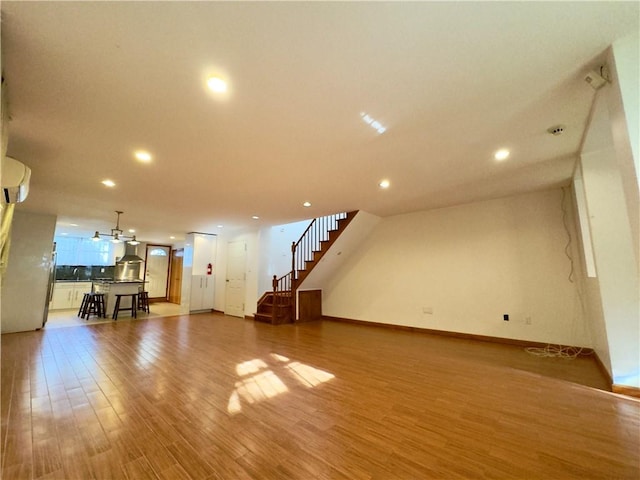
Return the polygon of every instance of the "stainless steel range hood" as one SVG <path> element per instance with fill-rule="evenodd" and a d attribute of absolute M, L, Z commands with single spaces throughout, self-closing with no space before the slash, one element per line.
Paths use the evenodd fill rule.
<path fill-rule="evenodd" d="M 125 255 L 120 259 L 115 264 L 126 263 L 140 263 L 145 261 L 137 255 L 137 246 L 131 245 L 129 243 L 125 243 Z"/>
<path fill-rule="evenodd" d="M 145 261 L 137 255 L 137 247 L 129 244 L 125 242 L 125 254 L 121 259 L 116 262 L 115 275 L 114 280 L 122 282 L 127 281 L 137 281 L 141 280 L 140 272 L 142 264 Z"/>

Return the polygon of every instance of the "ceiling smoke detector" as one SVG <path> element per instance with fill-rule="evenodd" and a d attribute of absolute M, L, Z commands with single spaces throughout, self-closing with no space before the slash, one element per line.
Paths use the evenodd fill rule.
<path fill-rule="evenodd" d="M 564 133 L 565 129 L 565 125 L 558 125 L 548 128 L 547 131 L 548 133 L 555 136 L 558 136 Z"/>

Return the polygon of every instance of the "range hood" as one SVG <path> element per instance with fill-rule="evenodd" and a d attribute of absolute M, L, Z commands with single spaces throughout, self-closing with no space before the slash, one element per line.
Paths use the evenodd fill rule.
<path fill-rule="evenodd" d="M 137 255 L 137 246 L 131 245 L 127 242 L 125 244 L 125 255 L 120 259 L 115 264 L 130 263 L 141 263 L 145 261 Z"/>

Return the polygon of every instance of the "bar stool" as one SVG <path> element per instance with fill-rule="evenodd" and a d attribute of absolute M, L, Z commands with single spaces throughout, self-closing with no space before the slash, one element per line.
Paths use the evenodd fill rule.
<path fill-rule="evenodd" d="M 91 315 L 93 314 L 99 317 L 104 318 L 106 317 L 104 297 L 104 294 L 96 293 L 88 293 L 84 295 L 79 316 L 84 319 L 88 320 Z"/>
<path fill-rule="evenodd" d="M 147 312 L 145 313 L 150 313 L 149 302 L 148 292 L 146 291 L 141 291 L 139 292 L 138 301 L 138 309 Z"/>
<path fill-rule="evenodd" d="M 138 302 L 138 294 L 135 293 L 131 294 L 115 294 L 116 300 L 112 317 L 112 319 L 117 320 L 118 314 L 121 311 L 131 311 L 132 318 L 137 318 L 136 314 Z M 122 297 L 131 297 L 131 307 L 121 307 L 120 305 Z"/>
<path fill-rule="evenodd" d="M 106 313 L 105 294 L 101 293 L 93 293 L 93 301 L 95 305 L 96 311 L 98 316 L 102 318 L 106 318 Z"/>
<path fill-rule="evenodd" d="M 90 293 L 84 293 L 84 295 L 80 306 L 78 312 L 77 316 L 83 318 L 84 318 L 85 310 L 90 299 L 92 294 Z"/>

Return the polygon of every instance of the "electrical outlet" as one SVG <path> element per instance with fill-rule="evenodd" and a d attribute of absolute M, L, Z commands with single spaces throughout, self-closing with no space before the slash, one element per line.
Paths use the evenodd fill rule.
<path fill-rule="evenodd" d="M 509 314 L 503 314 L 503 320 L 505 321 L 509 321 Z"/>
<path fill-rule="evenodd" d="M 532 320 L 530 316 L 526 316 L 528 317 L 525 317 L 525 322 L 527 325 L 531 325 L 532 324 Z"/>
<path fill-rule="evenodd" d="M 433 308 L 431 307 L 423 307 L 422 310 L 424 314 L 433 314 Z"/>

